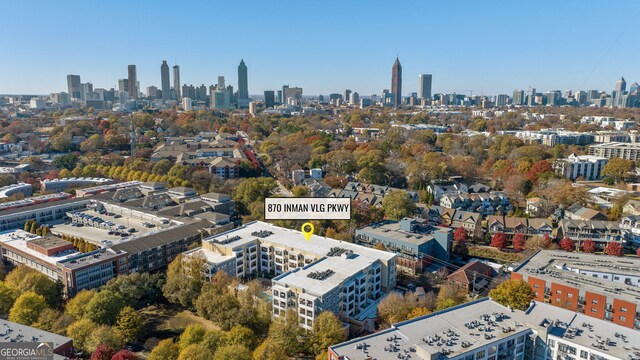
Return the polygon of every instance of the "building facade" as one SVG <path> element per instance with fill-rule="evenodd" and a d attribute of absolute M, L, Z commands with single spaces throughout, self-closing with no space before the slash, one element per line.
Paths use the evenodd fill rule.
<path fill-rule="evenodd" d="M 565 159 L 559 159 L 554 162 L 553 166 L 556 174 L 574 181 L 579 178 L 583 178 L 585 180 L 597 180 L 601 179 L 604 166 L 608 163 L 608 159 L 604 157 L 585 155 L 580 156 L 573 153 Z"/>

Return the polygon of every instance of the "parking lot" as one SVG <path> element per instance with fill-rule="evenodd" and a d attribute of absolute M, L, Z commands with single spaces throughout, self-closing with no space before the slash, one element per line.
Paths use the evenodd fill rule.
<path fill-rule="evenodd" d="M 137 237 L 157 229 L 156 225 L 143 221 L 104 211 L 99 212 L 91 210 L 69 213 L 71 218 L 67 223 L 56 225 L 51 228 L 52 234 L 66 234 L 72 236 L 81 237 L 99 246 L 108 246 L 123 241 L 125 241 L 132 237 Z"/>

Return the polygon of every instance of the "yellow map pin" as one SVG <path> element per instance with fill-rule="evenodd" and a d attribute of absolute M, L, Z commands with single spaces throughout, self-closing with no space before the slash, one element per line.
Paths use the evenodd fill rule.
<path fill-rule="evenodd" d="M 314 231 L 314 227 L 312 223 L 311 223 L 308 222 L 303 224 L 301 230 L 306 240 L 309 241 L 311 236 L 312 236 Z M 305 230 L 305 228 L 307 228 L 310 230 Z"/>

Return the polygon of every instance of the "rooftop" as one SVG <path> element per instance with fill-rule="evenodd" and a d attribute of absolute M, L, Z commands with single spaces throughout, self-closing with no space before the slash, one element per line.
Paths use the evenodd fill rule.
<path fill-rule="evenodd" d="M 264 222 L 259 221 L 255 221 L 223 233 L 208 238 L 202 241 L 222 243 L 227 247 L 234 248 L 252 242 L 257 239 L 286 247 L 299 252 L 315 254 L 321 257 L 327 255 L 332 249 L 337 247 L 352 251 L 357 254 L 365 257 L 387 261 L 395 257 L 395 254 L 388 252 L 365 247 L 351 243 L 316 235 L 312 235 L 308 241 L 305 238 L 301 231 L 293 230 L 281 227 Z"/>
<path fill-rule="evenodd" d="M 369 226 L 358 230 L 357 233 L 363 233 L 372 236 L 390 238 L 396 241 L 418 245 L 423 244 L 432 240 L 434 232 L 439 232 L 448 233 L 450 230 L 446 228 L 437 227 L 426 225 L 426 220 L 421 220 L 422 223 L 418 223 L 419 230 L 410 232 L 402 230 L 400 222 L 387 221 Z"/>
<path fill-rule="evenodd" d="M 559 283 L 597 293 L 610 294 L 618 298 L 637 303 L 640 299 L 640 275 L 637 270 L 640 266 L 640 259 L 633 257 L 619 257 L 591 254 L 587 253 L 573 254 L 562 251 L 541 250 L 528 259 L 513 271 L 523 274 L 527 274 L 543 280 Z M 622 280 L 617 281 L 598 278 L 584 271 L 610 273 L 635 277 L 636 281 L 631 281 L 628 285 Z"/>
<path fill-rule="evenodd" d="M 74 250 L 67 251 L 49 256 L 38 251 L 31 249 L 27 246 L 28 241 L 43 239 L 41 236 L 32 234 L 19 229 L 17 230 L 12 230 L 0 232 L 0 246 L 7 246 L 17 250 L 43 262 L 55 267 L 57 262 L 79 255 L 80 253 Z"/>
<path fill-rule="evenodd" d="M 103 262 L 120 256 L 125 253 L 120 252 L 116 252 L 110 249 L 100 249 L 89 253 L 81 254 L 58 262 L 64 266 L 64 267 L 72 270 L 82 268 L 94 264 Z"/>
<path fill-rule="evenodd" d="M 306 292 L 314 295 L 321 296 L 334 289 L 337 285 L 361 272 L 376 261 L 376 258 L 367 257 L 356 254 L 349 256 L 332 256 L 324 257 L 310 264 L 286 273 L 274 278 L 274 284 L 284 285 L 301 289 L 305 289 Z"/>
<path fill-rule="evenodd" d="M 535 302 L 527 311 L 511 310 L 487 298 L 482 299 L 396 324 L 389 329 L 367 336 L 355 339 L 329 347 L 338 355 L 353 360 L 402 358 L 402 354 L 408 354 L 417 359 L 450 359 L 465 353 L 474 353 L 477 349 L 501 339 L 521 334 L 529 334 L 532 330 L 548 330 L 550 334 L 587 347 L 594 348 L 593 344 L 599 339 L 615 339 L 606 346 L 607 359 L 611 356 L 626 359 L 631 350 L 630 340 L 640 335 L 638 331 L 623 327 L 604 320 L 600 320 L 547 304 Z"/>
<path fill-rule="evenodd" d="M 590 145 L 590 148 L 623 148 L 636 149 L 640 149 L 640 143 L 630 143 L 614 142 L 610 142 L 608 143 L 594 144 Z"/>
<path fill-rule="evenodd" d="M 54 350 L 71 341 L 71 338 L 66 337 L 28 326 L 0 319 L 0 342 L 52 342 Z"/>

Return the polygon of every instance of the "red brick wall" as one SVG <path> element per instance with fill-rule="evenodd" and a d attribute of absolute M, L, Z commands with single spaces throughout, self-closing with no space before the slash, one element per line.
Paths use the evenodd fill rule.
<path fill-rule="evenodd" d="M 521 274 L 514 272 L 512 272 L 511 275 L 511 279 L 516 280 L 522 280 L 522 278 L 523 278 Z"/>
<path fill-rule="evenodd" d="M 573 311 L 577 311 L 578 299 L 579 294 L 579 290 L 575 288 L 561 284 L 551 283 L 551 293 L 550 298 L 551 304 L 557 306 Z"/>
<path fill-rule="evenodd" d="M 599 294 L 588 292 L 585 292 L 585 297 L 584 314 L 593 317 L 600 319 L 604 319 L 605 314 L 606 302 L 606 296 Z M 594 299 L 598 303 L 596 304 L 593 303 Z"/>
<path fill-rule="evenodd" d="M 535 300 L 540 302 L 544 302 L 545 300 L 545 289 L 546 283 L 544 280 L 536 278 L 532 276 L 528 276 L 527 283 L 531 286 L 533 290 L 536 295 Z"/>
<path fill-rule="evenodd" d="M 614 299 L 612 309 L 613 309 L 612 320 L 615 323 L 626 327 L 633 328 L 634 326 L 634 320 L 636 312 L 636 304 L 622 300 Z M 623 311 L 624 308 L 627 311 Z M 625 319 L 621 319 L 622 316 Z"/>

